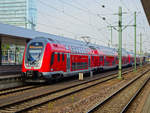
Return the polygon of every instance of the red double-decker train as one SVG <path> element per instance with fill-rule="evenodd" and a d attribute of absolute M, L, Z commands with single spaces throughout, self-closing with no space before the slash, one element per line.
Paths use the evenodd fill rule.
<path fill-rule="evenodd" d="M 28 80 L 35 80 L 46 81 L 52 79 L 56 79 L 75 75 L 80 72 L 86 73 L 87 72 L 98 70 L 102 70 L 116 68 L 118 67 L 118 56 L 117 51 L 116 49 L 98 45 L 92 44 L 88 44 L 84 42 L 67 38 L 56 36 L 54 36 L 50 38 L 39 37 L 32 40 L 28 43 L 25 49 L 23 60 L 22 69 L 22 73 L 25 79 Z M 125 66 L 132 65 L 134 61 L 132 55 L 127 52 L 127 51 L 123 50 L 122 53 L 122 62 L 123 66 Z"/>

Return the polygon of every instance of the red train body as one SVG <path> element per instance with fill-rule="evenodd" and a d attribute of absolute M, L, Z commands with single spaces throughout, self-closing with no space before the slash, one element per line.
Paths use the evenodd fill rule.
<path fill-rule="evenodd" d="M 101 70 L 115 68 L 118 66 L 118 57 L 116 49 L 111 48 L 92 44 L 87 44 L 81 41 L 59 37 L 55 36 L 57 37 L 47 38 L 36 38 L 30 41 L 27 45 L 24 54 L 23 62 L 22 67 L 22 73 L 26 80 L 49 80 L 49 79 L 65 77 L 74 75 L 80 72 L 84 73 L 96 70 Z M 132 55 L 129 54 L 124 50 L 122 54 L 122 62 L 123 66 L 131 65 L 133 64 L 133 60 Z"/>

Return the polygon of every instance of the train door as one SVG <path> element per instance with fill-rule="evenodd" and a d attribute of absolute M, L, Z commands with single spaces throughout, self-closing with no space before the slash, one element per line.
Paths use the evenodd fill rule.
<path fill-rule="evenodd" d="M 70 72 L 70 53 L 67 53 L 67 72 Z"/>
<path fill-rule="evenodd" d="M 91 56 L 89 54 L 88 59 L 88 64 L 89 70 L 91 67 L 91 59 L 90 58 Z"/>
<path fill-rule="evenodd" d="M 106 56 L 104 56 L 104 66 L 107 66 L 107 63 Z"/>

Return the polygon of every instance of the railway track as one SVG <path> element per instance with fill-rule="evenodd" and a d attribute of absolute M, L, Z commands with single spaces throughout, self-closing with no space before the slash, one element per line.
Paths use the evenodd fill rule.
<path fill-rule="evenodd" d="M 37 106 L 39 106 L 48 102 L 53 101 L 60 98 L 67 96 L 80 91 L 91 87 L 99 84 L 111 80 L 109 79 L 113 79 L 117 77 L 116 73 L 113 73 L 113 77 L 112 75 L 111 77 L 112 73 L 110 74 L 108 74 L 106 78 L 105 76 L 92 79 L 93 80 L 84 81 L 62 88 L 55 90 L 50 90 L 50 87 L 49 89 L 47 85 L 45 88 L 47 90 L 40 90 L 40 89 L 20 95 L 16 96 L 18 95 L 9 96 L 9 99 L 6 95 L 6 98 L 0 98 L 0 112 L 4 112 L 2 113 L 9 112 L 21 112 L 26 111 L 33 108 Z M 128 71 L 124 72 L 124 74 L 131 72 L 133 70 Z M 51 87 L 52 89 L 52 86 Z"/>
<path fill-rule="evenodd" d="M 150 76 L 146 73 L 149 73 L 150 71 L 150 69 L 148 69 L 148 70 L 144 72 L 131 81 L 120 89 L 118 90 L 108 97 L 103 101 L 99 103 L 98 103 L 93 107 L 86 112 L 89 113 L 101 113 L 105 112 L 114 113 L 125 113 L 128 109 L 128 108 L 132 102 L 137 96 L 140 92 L 145 86 L 150 79 Z M 136 86 L 138 87 L 135 87 Z"/>
<path fill-rule="evenodd" d="M 1 90 L 0 91 L 0 96 L 6 95 L 19 92 L 32 89 L 40 87 L 42 87 L 42 83 L 41 85 L 29 85 L 31 86 L 25 85 L 17 87 L 9 88 Z M 111 71 L 108 73 L 108 77 L 110 74 L 116 74 L 116 71 Z M 130 70 L 130 68 L 125 68 L 127 69 L 123 69 L 125 70 L 123 71 Z M 103 76 L 106 72 L 106 75 L 107 75 L 106 71 L 105 73 L 101 73 L 104 74 L 100 76 L 102 77 L 106 77 L 104 76 Z M 97 79 L 99 79 L 98 77 Z M 75 79 L 75 81 L 76 81 L 76 80 Z"/>
<path fill-rule="evenodd" d="M 35 85 L 37 86 L 32 85 L 26 86 L 27 85 L 19 87 L 11 88 L 3 90 L 0 91 L 0 96 L 6 95 L 14 93 L 23 91 L 33 89 L 39 87 L 41 87 L 41 85 Z"/>
<path fill-rule="evenodd" d="M 38 85 L 34 86 L 36 85 L 30 86 L 32 85 L 28 86 L 30 85 L 24 85 L 10 88 L 8 88 L 0 90 L 0 96 L 9 94 L 18 92 L 27 90 L 39 87 L 40 86 L 42 86 L 42 84 L 40 85 Z M 122 71 L 124 71 L 132 69 L 132 67 L 130 68 L 126 68 Z M 117 73 L 115 69 L 115 71 L 109 71 L 113 73 L 111 74 L 116 74 Z M 101 76 L 102 76 L 106 73 L 107 74 L 106 72 L 103 72 Z M 139 66 L 138 68 L 140 68 Z M 108 75 L 109 75 L 109 74 L 108 73 Z"/>
<path fill-rule="evenodd" d="M 150 78 L 146 79 L 142 85 L 136 92 L 132 97 L 130 100 L 123 109 L 120 113 L 125 113 L 128 109 L 130 105 L 134 100 L 140 93 L 144 87 L 145 87 L 148 82 L 149 82 Z"/>

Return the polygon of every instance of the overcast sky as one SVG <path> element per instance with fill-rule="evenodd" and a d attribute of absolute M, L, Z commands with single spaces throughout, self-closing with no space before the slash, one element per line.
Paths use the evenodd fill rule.
<path fill-rule="evenodd" d="M 142 33 L 143 35 L 143 50 L 146 51 L 150 51 L 149 47 L 150 41 L 150 28 L 141 4 L 140 0 L 37 0 L 38 15 L 37 30 L 40 31 L 49 33 L 63 36 L 75 39 L 82 40 L 80 37 L 85 36 L 89 36 L 92 43 L 96 43 L 100 45 L 103 45 L 108 46 L 108 43 L 110 43 L 110 35 L 111 37 L 110 28 L 107 27 L 111 25 L 116 26 L 116 30 L 117 29 L 118 22 L 118 7 L 121 6 L 124 14 L 123 15 L 123 25 L 133 25 L 134 23 L 134 13 L 136 10 L 137 14 L 137 51 L 139 51 L 139 45 L 140 47 L 139 39 L 140 41 L 139 34 Z M 133 50 L 134 46 L 134 28 L 132 27 L 127 27 L 123 32 L 123 47 L 127 49 L 128 50 Z M 118 32 L 115 30 L 113 30 L 113 45 L 116 45 L 118 42 Z M 101 19 L 105 16 L 105 20 Z"/>

